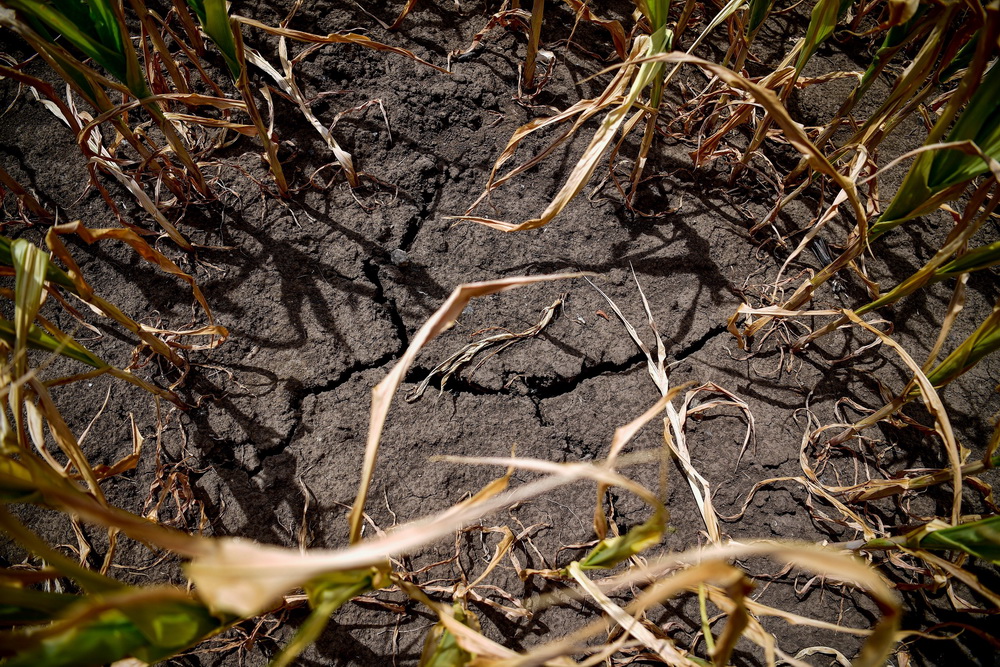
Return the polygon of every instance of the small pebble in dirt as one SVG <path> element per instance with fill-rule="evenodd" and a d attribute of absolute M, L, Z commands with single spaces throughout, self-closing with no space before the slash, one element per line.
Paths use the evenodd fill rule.
<path fill-rule="evenodd" d="M 397 248 L 390 253 L 390 260 L 394 265 L 402 267 L 409 265 L 410 261 L 409 255 L 404 250 Z"/>

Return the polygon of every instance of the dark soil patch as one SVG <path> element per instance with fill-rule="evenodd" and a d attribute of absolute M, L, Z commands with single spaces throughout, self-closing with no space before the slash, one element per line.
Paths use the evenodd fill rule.
<path fill-rule="evenodd" d="M 61 390 L 56 397 L 69 425 L 78 433 L 93 419 L 107 391 L 111 397 L 84 444 L 92 463 L 111 463 L 129 451 L 131 417 L 159 456 L 148 450 L 138 469 L 108 483 L 109 499 L 131 511 L 149 510 L 148 489 L 190 486 L 198 504 L 180 512 L 167 501 L 159 518 L 196 529 L 203 509 L 207 534 L 243 536 L 274 544 L 296 546 L 307 495 L 309 546 L 334 547 L 346 544 L 346 514 L 357 488 L 372 388 L 388 372 L 421 324 L 460 282 L 571 270 L 588 271 L 650 341 L 633 272 L 648 298 L 674 367 L 672 382 L 715 382 L 747 402 L 756 420 L 756 442 L 736 466 L 746 426 L 738 410 L 713 411 L 690 428 L 694 465 L 712 483 L 721 514 L 736 514 L 755 482 L 799 474 L 799 448 L 809 412 L 822 424 L 842 421 L 837 402 L 846 397 L 873 409 L 882 405 L 878 381 L 898 390 L 908 378 L 904 365 L 880 348 L 848 364 L 835 364 L 860 338 L 838 333 L 798 358 L 786 358 L 776 343 L 747 359 L 723 325 L 742 300 L 775 277 L 782 259 L 760 251 L 741 203 L 760 195 L 728 189 L 728 164 L 692 169 L 685 140 L 660 141 L 648 169 L 650 193 L 639 200 L 652 217 L 631 214 L 610 186 L 577 198 L 552 226 L 511 236 L 450 220 L 479 196 L 494 161 L 515 128 L 548 108 L 526 108 L 513 99 L 524 39 L 497 31 L 449 77 L 405 59 L 350 47 L 329 47 L 305 61 L 298 71 L 305 94 L 343 90 L 313 108 L 322 119 L 377 98 L 390 118 L 388 129 L 376 107 L 342 118 L 334 133 L 372 180 L 353 193 L 331 167 L 319 173 L 329 187 L 309 187 L 309 177 L 333 159 L 324 143 L 291 104 L 277 100 L 277 130 L 290 153 L 285 166 L 298 190 L 286 203 L 261 196 L 257 185 L 234 169 L 223 170 L 220 201 L 186 210 L 183 231 L 206 248 L 190 256 L 159 246 L 195 276 L 230 340 L 213 352 L 192 354 L 194 367 L 179 389 L 195 409 L 157 412 L 151 398 L 127 386 L 102 380 Z M 381 529 L 444 508 L 496 478 L 498 470 L 429 462 L 432 455 L 507 456 L 510 452 L 560 462 L 605 457 L 614 429 L 639 415 L 659 397 L 640 354 L 596 291 L 580 279 L 527 288 L 475 301 L 455 328 L 422 353 L 404 391 L 478 331 L 492 326 L 522 331 L 562 293 L 567 302 L 544 334 L 499 355 L 443 392 L 392 408 L 368 513 Z M 0 163 L 63 214 L 97 228 L 114 224 L 98 196 L 84 192 L 86 171 L 66 130 L 36 102 L 23 95 L 0 123 Z M 374 38 L 442 64 L 448 51 L 466 46 L 489 14 L 483 3 L 422 3 L 400 32 L 387 33 L 354 2 L 308 2 L 293 25 L 319 34 L 359 26 Z M 401 614 L 364 600 L 344 608 L 302 664 L 414 664 L 433 619 L 410 605 Z M 158 274 L 125 247 L 75 245 L 72 249 L 96 290 L 141 321 L 180 329 L 197 319 L 187 288 Z M 575 553 L 558 549 L 592 539 L 593 486 L 579 484 L 485 521 L 484 525 L 540 525 L 532 539 L 548 565 L 565 564 Z M 778 483 L 757 494 L 741 520 L 723 524 L 731 538 L 855 539 L 854 531 L 816 517 L 798 484 Z M 553 79 L 538 103 L 562 107 L 597 91 L 603 79 L 587 80 L 614 51 L 606 33 L 581 24 L 569 44 L 550 44 L 558 56 Z M 791 575 L 760 583 L 761 600 L 800 614 L 863 628 L 872 621 L 873 604 L 851 591 L 820 590 Z M 988 358 L 943 395 L 960 439 L 979 457 L 1000 406 L 995 389 L 1000 366 Z M 490 216 L 522 220 L 544 208 L 585 143 L 579 141 L 497 193 Z M 868 267 L 887 285 L 918 269 L 947 229 L 943 215 L 891 235 Z M 574 604 L 515 623 L 487 608 L 478 609 L 488 635 L 517 650 L 563 634 L 596 609 Z M 891 313 L 897 339 L 918 359 L 929 350 L 951 293 L 941 285 L 906 300 Z M 945 466 L 943 449 L 927 436 L 886 426 L 870 436 L 885 469 Z M 178 658 L 177 664 L 263 664 L 304 616 L 299 611 L 264 629 L 250 647 Z M 698 509 L 678 469 L 671 474 L 671 528 L 663 549 L 679 550 L 704 541 Z M 952 613 L 943 594 L 913 593 L 908 598 L 908 629 L 953 621 L 996 630 L 981 617 Z M 770 624 L 785 652 L 828 643 L 852 658 L 860 640 L 778 623 Z M 953 337 L 959 341 L 981 320 L 1000 294 L 995 275 L 971 279 L 968 304 Z M 984 663 L 985 644 L 966 633 L 956 642 L 919 641 L 910 648 L 927 664 L 962 651 L 968 660 Z M 696 600 L 682 599 L 652 619 L 692 639 L 700 628 Z M 122 576 L 143 580 L 177 576 L 172 564 L 141 570 L 155 560 L 147 551 L 129 548 L 119 560 Z M 89 345 L 113 362 L 125 364 L 134 343 L 97 321 L 105 336 Z M 241 140 L 223 160 L 267 180 L 252 140 Z M 822 91 L 806 89 L 792 107 L 810 123 L 831 113 Z M 471 533 L 459 545 L 465 567 L 476 570 L 496 539 Z M 641 502 L 616 494 L 616 515 L 623 530 L 646 519 Z M 273 25 L 287 9 L 281 3 L 247 2 L 238 11 Z M 68 543 L 68 528 L 47 515 L 31 516 L 36 530 Z M 569 36 L 572 15 L 560 5 L 551 10 L 552 42 Z M 538 582 L 520 583 L 509 571 L 496 582 L 519 597 L 539 595 Z M 814 213 L 803 204 L 781 221 L 785 234 L 807 226 Z M 924 494 L 918 514 L 942 514 L 947 488 Z M 814 67 L 825 70 L 856 68 L 834 46 Z M 887 526 L 907 521 L 901 509 L 888 502 L 871 509 Z M 456 547 L 447 544 L 413 556 L 414 568 L 450 556 Z M 854 284 L 846 297 L 822 290 L 815 305 L 837 307 L 861 293 Z M 657 447 L 658 428 L 649 427 L 632 447 Z M 755 665 L 761 658 L 746 641 L 736 662 Z M 886 149 L 900 154 L 914 141 L 902 131 Z M 363 3 L 385 21 L 400 7 Z M 656 486 L 656 469 L 631 470 L 639 481 Z M 249 30 L 246 39 L 266 54 L 269 41 Z M 124 206 L 136 224 L 149 224 L 124 195 Z M 852 475 L 850 453 L 842 453 L 836 469 Z M 794 273 L 819 266 L 810 255 L 794 265 Z M 10 224 L 3 233 L 35 235 L 37 231 Z M 542 567 L 536 552 L 524 552 L 525 565 Z M 6 81 L 0 89 L 5 107 L 15 91 Z M 980 499 L 969 494 L 968 513 L 980 511 Z M 148 375 L 165 383 L 171 377 L 152 367 Z M 5 564 L 24 557 L 5 546 Z"/>

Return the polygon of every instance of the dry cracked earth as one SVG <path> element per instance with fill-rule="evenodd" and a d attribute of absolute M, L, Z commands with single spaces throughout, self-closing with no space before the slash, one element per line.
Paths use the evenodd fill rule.
<path fill-rule="evenodd" d="M 657 144 L 637 206 L 650 216 L 629 211 L 610 182 L 577 198 L 552 226 L 514 235 L 451 220 L 479 197 L 494 161 L 516 126 L 597 91 L 600 81 L 587 79 L 613 51 L 607 34 L 582 23 L 570 38 L 571 16 L 555 8 L 548 44 L 557 54 L 552 81 L 531 107 L 513 100 L 524 39 L 500 30 L 445 75 L 396 55 L 330 46 L 306 60 L 297 72 L 307 96 L 332 91 L 312 107 L 321 120 L 375 99 L 380 103 L 339 118 L 334 131 L 369 179 L 353 193 L 340 176 L 324 143 L 289 102 L 276 101 L 276 123 L 296 192 L 285 202 L 264 195 L 252 178 L 268 179 L 256 149 L 248 138 L 214 153 L 218 200 L 172 211 L 199 251 L 184 255 L 162 239 L 157 245 L 196 278 L 230 339 L 214 351 L 191 353 L 191 369 L 178 388 L 192 409 L 176 411 L 127 386 L 101 379 L 63 389 L 56 397 L 67 421 L 78 433 L 94 420 L 84 444 L 93 463 L 111 463 L 131 448 L 131 417 L 147 440 L 139 468 L 107 483 L 109 500 L 134 511 L 149 511 L 151 499 L 165 493 L 160 519 L 215 535 L 238 535 L 274 544 L 331 547 L 346 544 L 346 513 L 357 489 L 372 389 L 393 366 L 423 323 L 461 282 L 581 270 L 614 300 L 647 342 L 653 344 L 637 281 L 646 296 L 672 366 L 671 382 L 716 383 L 746 402 L 754 419 L 754 438 L 738 463 L 747 427 L 746 413 L 728 406 L 691 417 L 688 436 L 694 465 L 712 484 L 720 514 L 734 516 L 757 481 L 800 474 L 799 447 L 806 429 L 860 417 L 843 398 L 873 409 L 881 405 L 878 382 L 898 389 L 908 380 L 904 366 L 882 349 L 839 363 L 865 337 L 838 333 L 797 358 L 784 356 L 779 329 L 754 356 L 740 350 L 724 324 L 742 300 L 759 296 L 784 259 L 748 230 L 774 194 L 752 178 L 732 188 L 722 161 L 696 170 L 689 159 L 692 139 L 671 135 Z M 439 362 L 489 328 L 527 330 L 556 299 L 564 300 L 550 326 L 410 403 L 398 397 L 390 414 L 368 510 L 370 532 L 447 507 L 501 474 L 499 469 L 430 460 L 434 455 L 535 457 L 555 461 L 586 461 L 605 456 L 614 430 L 642 413 L 659 398 L 641 353 L 596 288 L 579 278 L 527 287 L 473 301 L 455 326 L 421 353 L 402 390 L 407 393 Z M 0 162 L 65 219 L 81 218 L 90 227 L 114 226 L 114 218 L 92 189 L 72 138 L 39 103 L 1 82 L 2 106 L 14 105 L 0 121 Z M 320 34 L 352 27 L 439 64 L 484 25 L 489 12 L 483 3 L 422 3 L 400 32 L 387 33 L 355 2 L 307 2 L 292 25 Z M 355 602 L 344 609 L 302 664 L 413 664 L 431 618 L 413 607 L 388 599 Z M 136 319 L 168 329 L 204 322 L 186 285 L 159 273 L 123 246 L 74 244 L 71 248 L 92 285 Z M 482 524 L 529 528 L 535 548 L 520 555 L 530 567 L 566 562 L 581 551 L 560 549 L 592 540 L 593 487 L 582 485 L 562 489 Z M 819 517 L 799 485 L 779 482 L 755 495 L 744 518 L 723 524 L 731 538 L 853 539 L 852 531 Z M 760 587 L 762 599 L 803 614 L 864 627 L 872 621 L 873 604 L 854 592 L 808 586 L 805 579 L 779 577 Z M 997 362 L 989 359 L 946 392 L 945 399 L 962 441 L 981 451 L 999 407 Z M 577 141 L 499 191 L 481 210 L 493 217 L 522 220 L 545 207 L 586 142 Z M 886 285 L 913 273 L 934 251 L 945 220 L 932 218 L 892 236 L 868 268 Z M 485 632 L 517 649 L 566 631 L 595 609 L 576 602 L 517 623 L 483 607 Z M 944 285 L 904 302 L 891 314 L 896 337 L 917 359 L 928 351 L 950 292 Z M 946 464 L 942 449 L 922 433 L 883 426 L 866 442 L 886 470 Z M 264 664 L 304 615 L 300 610 L 263 624 L 251 643 L 177 658 L 176 664 Z M 412 569 L 460 554 L 434 573 L 444 581 L 481 567 L 497 537 L 476 530 L 410 558 Z M 678 469 L 672 470 L 669 493 L 672 530 L 662 549 L 682 549 L 703 541 L 701 516 Z M 124 546 L 118 564 L 120 575 L 146 581 L 177 576 L 176 565 L 135 545 Z M 969 332 L 1000 294 L 995 278 L 973 278 L 955 340 Z M 774 623 L 785 652 L 827 642 L 852 656 L 858 639 Z M 939 594 L 910 595 L 908 624 L 952 621 L 988 624 L 950 611 Z M 134 341 L 95 319 L 100 338 L 81 330 L 81 339 L 112 362 L 127 364 Z M 692 639 L 699 628 L 695 599 L 665 608 L 660 621 Z M 823 91 L 806 90 L 794 100 L 793 111 L 808 123 L 827 113 Z M 614 493 L 615 516 L 623 530 L 647 518 L 638 499 Z M 816 306 L 835 307 L 861 302 L 862 287 L 847 278 L 844 292 L 821 291 Z M 238 11 L 274 25 L 283 17 L 280 3 L 244 2 Z M 61 543 L 74 541 L 59 518 L 41 513 L 31 522 Z M 835 46 L 822 50 L 815 69 L 861 67 Z M 496 584 L 521 598 L 544 592 L 498 571 Z M 778 222 L 790 234 L 813 219 L 807 201 Z M 910 512 L 931 514 L 946 503 L 945 492 L 914 498 Z M 957 645 L 921 641 L 913 650 L 933 664 Z M 120 206 L 135 224 L 149 225 L 132 199 L 121 193 Z M 162 384 L 178 380 L 171 370 L 151 364 L 141 371 Z M 875 510 L 887 526 L 907 519 L 892 503 Z M 658 428 L 647 427 L 631 449 L 657 447 Z M 629 473 L 655 488 L 656 467 L 640 465 Z M 246 40 L 272 56 L 276 45 L 251 29 Z M 39 230 L 12 223 L 2 233 L 38 239 Z M 820 266 L 810 254 L 792 266 L 793 276 Z M 970 658 L 982 647 L 970 638 L 959 644 Z M 397 9 L 363 3 L 385 20 Z M 748 665 L 759 660 L 748 644 L 738 658 Z M 855 474 L 847 453 L 836 463 L 845 475 Z M 763 45 L 782 44 L 779 24 Z M 615 3 L 595 3 L 613 17 Z M 7 546 L 7 561 L 24 558 Z"/>

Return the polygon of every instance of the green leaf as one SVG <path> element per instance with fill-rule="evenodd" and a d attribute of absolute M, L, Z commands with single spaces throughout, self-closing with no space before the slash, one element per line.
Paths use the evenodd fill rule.
<path fill-rule="evenodd" d="M 137 56 L 131 44 L 131 38 L 123 29 L 117 13 L 111 0 L 6 0 L 9 6 L 62 36 L 87 57 L 95 61 L 125 85 L 139 99 L 145 99 L 151 95 Z"/>
<path fill-rule="evenodd" d="M 37 502 L 41 501 L 41 497 L 35 485 L 30 470 L 18 461 L 4 454 L 0 454 L 0 503 L 16 503 Z M 9 425 L 4 414 L 0 413 L 0 419 L 5 427 L 9 429 Z"/>
<path fill-rule="evenodd" d="M 121 611 L 136 627 L 148 641 L 148 645 L 135 655 L 148 662 L 152 662 L 166 657 L 197 643 L 220 627 L 223 623 L 205 607 L 195 602 L 185 602 L 166 601 L 148 605 L 135 605 Z"/>
<path fill-rule="evenodd" d="M 144 636 L 127 618 L 117 611 L 108 611 L 87 625 L 74 627 L 65 632 L 49 637 L 9 658 L 3 663 L 4 667 L 85 667 L 106 665 L 131 656 L 146 643 Z"/>
<path fill-rule="evenodd" d="M 68 357 L 98 369 L 108 368 L 108 364 L 82 346 L 70 338 L 61 341 L 37 326 L 32 325 L 28 331 L 27 338 L 27 347 Z M 13 349 L 16 345 L 17 339 L 14 323 L 9 320 L 0 319 L 0 339 Z"/>
<path fill-rule="evenodd" d="M 238 55 L 233 32 L 233 28 L 228 15 L 225 0 L 186 0 L 197 16 L 204 30 L 220 50 L 234 79 L 239 79 L 242 71 L 242 67 Z"/>
<path fill-rule="evenodd" d="M 11 255 L 15 273 L 15 299 L 14 320 L 12 326 L 14 337 L 9 344 L 13 352 L 15 377 L 23 377 L 27 372 L 27 352 L 31 331 L 35 329 L 33 323 L 40 307 L 42 300 L 48 257 L 32 244 L 25 240 L 19 239 L 11 243 Z M 15 385 L 13 396 L 18 391 Z"/>
<path fill-rule="evenodd" d="M 439 622 L 432 629 L 426 639 L 418 667 L 462 667 L 470 662 L 474 656 L 460 647 L 453 634 Z M 478 632 L 480 628 L 478 620 L 475 616 L 462 608 L 460 604 L 454 603 L 453 608 L 454 618 L 466 626 Z"/>
<path fill-rule="evenodd" d="M 50 282 L 54 283 L 66 288 L 76 294 L 76 287 L 66 272 L 49 262 L 46 271 L 45 279 Z M 14 241 L 4 236 L 0 236 L 0 264 L 13 267 L 14 263 L 11 249 L 11 245 Z"/>
<path fill-rule="evenodd" d="M 963 185 L 990 169 L 982 158 L 953 149 L 925 151 L 917 157 L 889 205 L 869 231 L 870 241 L 905 221 L 935 209 L 940 201 L 931 200 L 952 188 L 957 188 L 953 196 L 959 195 Z M 984 154 L 995 160 L 1000 160 L 1000 63 L 994 63 L 947 136 L 944 142 L 973 141 Z"/>
<path fill-rule="evenodd" d="M 984 154 L 995 160 L 1000 160 L 1000 63 L 994 63 L 946 138 L 947 143 L 970 140 L 974 142 Z M 936 151 L 928 175 L 928 186 L 933 193 L 953 185 L 968 181 L 989 171 L 988 165 L 981 158 L 955 150 Z"/>
<path fill-rule="evenodd" d="M 886 61 L 900 49 L 913 39 L 915 35 L 924 28 L 924 19 L 930 4 L 920 4 L 915 14 L 907 22 L 893 26 L 887 31 L 882 43 L 858 85 L 858 97 L 862 96 L 875 79 L 875 75 L 881 71 Z"/>
<path fill-rule="evenodd" d="M 646 522 L 634 527 L 624 535 L 602 540 L 579 564 L 582 570 L 610 568 L 650 547 L 660 543 L 664 530 L 663 519 L 658 513 Z"/>
<path fill-rule="evenodd" d="M 946 82 L 970 65 L 975 54 L 978 41 L 981 37 L 981 30 L 975 33 L 958 51 L 946 67 L 942 68 L 938 76 L 938 80 L 942 82 Z"/>
<path fill-rule="evenodd" d="M 371 568 L 329 573 L 311 581 L 305 587 L 312 610 L 310 614 L 300 627 L 291 641 L 271 663 L 271 667 L 282 667 L 292 664 L 297 656 L 309 645 L 315 641 L 326 627 L 333 613 L 351 599 L 365 592 L 386 586 L 389 580 L 383 568 Z"/>
<path fill-rule="evenodd" d="M 981 359 L 1000 348 L 1000 302 L 993 309 L 989 317 L 961 344 L 927 375 L 928 380 L 936 387 L 944 386 L 966 372 L 978 363 Z"/>
<path fill-rule="evenodd" d="M 939 529 L 930 529 L 926 526 L 915 533 L 907 541 L 907 547 L 934 550 L 956 550 L 989 561 L 995 565 L 1000 565 L 1000 516 L 994 516 L 985 519 Z"/>
<path fill-rule="evenodd" d="M 48 621 L 55 620 L 59 614 L 71 605 L 80 601 L 80 596 L 67 594 L 53 593 L 19 587 L 7 586 L 0 586 L 0 624 Z"/>
<path fill-rule="evenodd" d="M 755 35 L 769 14 L 774 4 L 774 0 L 750 0 L 747 14 L 746 33 L 747 37 Z"/>
<path fill-rule="evenodd" d="M 938 268 L 935 272 L 935 279 L 939 280 L 957 276 L 963 273 L 978 271 L 1000 265 L 1000 240 L 991 244 L 970 250 L 954 260 Z"/>
<path fill-rule="evenodd" d="M 812 12 L 806 35 L 805 42 L 797 60 L 795 68 L 796 74 L 800 74 L 811 57 L 815 53 L 816 49 L 832 35 L 840 18 L 844 15 L 854 0 L 818 0 Z"/>
<path fill-rule="evenodd" d="M 100 596 L 62 596 L 48 600 L 35 600 L 36 606 L 47 605 L 50 609 L 76 603 L 73 613 L 83 621 L 64 623 L 65 627 L 50 635 L 39 638 L 30 631 L 22 632 L 17 631 L 0 634 L 0 645 L 8 648 L 13 646 L 16 654 L 3 663 L 4 667 L 36 666 L 57 667 L 82 667 L 112 663 L 132 656 L 148 663 L 158 662 L 202 641 L 233 620 L 214 617 L 205 607 L 193 601 L 183 602 L 174 600 L 134 602 L 123 607 L 102 612 L 93 619 L 82 613 L 88 604 L 107 606 Z"/>
<path fill-rule="evenodd" d="M 103 20 L 104 15 L 99 8 L 90 8 L 79 2 L 60 2 L 58 6 L 35 0 L 8 0 L 9 6 L 30 16 L 61 35 L 86 56 L 94 60 L 122 82 L 127 80 L 127 67 L 124 61 L 120 33 L 115 39 L 114 31 L 106 26 L 99 25 L 96 21 Z"/>

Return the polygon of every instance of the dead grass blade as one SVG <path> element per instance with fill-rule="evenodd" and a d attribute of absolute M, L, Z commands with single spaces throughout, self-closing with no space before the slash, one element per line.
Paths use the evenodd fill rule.
<path fill-rule="evenodd" d="M 656 637 L 652 632 L 610 599 L 602 590 L 591 581 L 581 569 L 577 562 L 573 562 L 568 567 L 569 574 L 580 585 L 581 589 L 589 595 L 614 622 L 667 664 L 679 667 L 687 667 L 698 664 L 686 658 L 674 645 L 669 639 Z"/>
<path fill-rule="evenodd" d="M 407 15 L 413 10 L 416 5 L 418 0 L 407 0 L 407 3 L 403 9 L 392 24 L 388 26 L 388 30 L 396 30 L 400 28 Z"/>
<path fill-rule="evenodd" d="M 79 221 L 51 227 L 46 236 L 46 243 L 55 256 L 63 262 L 69 270 L 68 274 L 74 286 L 74 294 L 101 314 L 114 320 L 136 335 L 153 350 L 162 355 L 180 368 L 186 364 L 180 357 L 148 328 L 134 321 L 115 306 L 95 293 L 84 278 L 78 266 L 60 239 L 60 235 L 75 234 L 88 244 L 110 239 L 125 242 L 145 260 L 169 274 L 178 277 L 189 285 L 196 300 L 205 312 L 209 322 L 213 321 L 211 310 L 200 288 L 193 277 L 183 271 L 169 259 L 129 229 L 88 229 Z M 229 334 L 223 327 L 206 330 L 195 330 L 191 333 L 203 333 L 207 331 L 219 336 L 219 342 Z"/>
<path fill-rule="evenodd" d="M 221 538 L 197 543 L 198 552 L 187 567 L 187 574 L 197 586 L 200 596 L 214 609 L 226 610 L 242 616 L 252 616 L 271 607 L 284 593 L 328 572 L 359 569 L 383 564 L 391 555 L 411 553 L 418 548 L 450 535 L 470 522 L 498 510 L 535 497 L 552 489 L 583 479 L 621 483 L 648 502 L 659 503 L 655 496 L 626 478 L 591 464 L 558 464 L 546 461 L 514 459 L 496 459 L 474 460 L 443 458 L 448 460 L 506 466 L 513 465 L 552 474 L 541 479 L 491 497 L 479 495 L 474 502 L 466 501 L 453 506 L 446 511 L 404 524 L 374 539 L 356 542 L 340 550 L 312 550 L 303 554 L 297 550 L 273 547 L 237 538 Z M 193 546 L 184 545 L 188 552 L 194 551 Z"/>
<path fill-rule="evenodd" d="M 248 48 L 245 51 L 248 61 L 260 68 L 274 80 L 281 90 L 291 97 L 299 107 L 301 113 L 326 142 L 344 171 L 345 175 L 352 187 L 358 187 L 360 182 L 357 172 L 354 166 L 352 156 L 340 146 L 329 129 L 321 123 L 312 111 L 310 106 L 299 88 L 292 71 L 292 62 L 287 57 L 287 47 L 283 37 L 279 43 L 279 54 L 285 74 L 280 73 L 273 67 L 255 50 Z"/>
<path fill-rule="evenodd" d="M 441 375 L 440 390 L 443 394 L 447 381 L 464 366 L 470 363 L 480 352 L 493 346 L 503 344 L 492 356 L 498 354 L 512 345 L 520 341 L 535 337 L 552 321 L 556 311 L 563 302 L 562 299 L 557 299 L 554 303 L 544 309 L 540 321 L 533 326 L 521 332 L 514 332 L 506 331 L 479 339 L 468 344 L 432 369 L 425 379 L 405 396 L 406 402 L 412 402 L 418 400 L 426 390 L 432 380 L 437 376 Z M 476 366 L 477 370 L 485 361 L 485 358 Z"/>
<path fill-rule="evenodd" d="M 914 378 L 903 395 L 908 395 L 910 386 L 916 385 L 920 390 L 920 395 L 928 410 L 935 419 L 935 430 L 942 439 L 952 471 L 952 484 L 953 488 L 951 516 L 952 525 L 960 524 L 962 498 L 961 451 L 954 434 L 945 408 L 934 386 L 917 363 L 895 340 L 862 320 L 853 311 L 845 310 L 844 314 L 855 324 L 869 331 L 894 350 L 905 364 L 914 372 Z M 853 435 L 866 426 L 869 419 L 851 428 L 846 434 Z M 842 434 L 838 439 L 844 439 Z"/>
<path fill-rule="evenodd" d="M 371 415 L 359 489 L 349 519 L 351 544 L 356 543 L 360 538 L 363 513 L 374 471 L 382 432 L 392 399 L 421 348 L 439 334 L 452 326 L 471 299 L 500 292 L 520 286 L 553 280 L 581 277 L 586 274 L 573 273 L 511 278 L 494 281 L 464 284 L 456 288 L 442 306 L 418 330 L 406 351 L 389 374 L 373 389 Z"/>
<path fill-rule="evenodd" d="M 658 416 L 673 399 L 678 394 L 684 389 L 684 385 L 671 389 L 652 406 L 636 419 L 624 426 L 617 428 L 613 436 L 608 457 L 605 463 L 608 469 L 613 471 L 617 460 L 622 450 L 648 422 Z M 604 497 L 610 485 L 603 483 L 599 483 L 597 491 L 597 499 L 594 518 L 594 529 L 598 539 L 605 539 L 607 535 L 608 521 L 603 507 Z"/>
<path fill-rule="evenodd" d="M 394 53 L 405 57 L 443 73 L 448 73 L 446 70 L 420 58 L 408 50 L 380 43 L 365 36 L 351 33 L 345 34 L 332 33 L 327 35 L 320 35 L 287 28 L 270 26 L 250 18 L 242 16 L 234 16 L 235 21 L 279 37 L 286 37 L 295 41 L 313 44 L 351 44 L 378 51 Z"/>
<path fill-rule="evenodd" d="M 712 503 L 711 485 L 692 464 L 685 433 L 686 407 L 692 399 L 690 395 L 679 411 L 669 400 L 665 405 L 667 416 L 664 422 L 664 444 L 679 463 L 692 491 L 704 521 L 709 539 L 715 542 L 721 541 L 721 532 L 718 525 L 718 518 Z M 663 397 L 671 393 L 666 361 L 666 349 L 659 333 L 646 296 L 633 270 L 633 276 L 639 291 L 647 318 L 647 322 L 655 337 L 656 351 L 655 356 L 614 301 L 595 285 L 590 283 L 605 299 L 609 306 L 624 325 L 629 335 L 647 358 L 647 371 Z M 661 471 L 661 484 L 665 495 L 666 477 L 666 466 Z"/>

